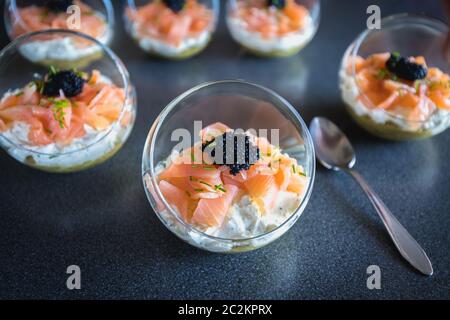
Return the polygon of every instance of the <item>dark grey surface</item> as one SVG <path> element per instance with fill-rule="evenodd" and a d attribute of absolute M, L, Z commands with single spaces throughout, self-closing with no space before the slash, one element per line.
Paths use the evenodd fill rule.
<path fill-rule="evenodd" d="M 357 127 L 344 111 L 337 87 L 337 71 L 341 57 L 347 45 L 365 25 L 365 10 L 369 4 L 379 3 L 383 16 L 400 12 L 422 12 L 443 18 L 439 1 L 334 1 L 323 1 L 321 26 L 314 40 L 300 55 L 289 59 L 263 60 L 245 55 L 229 37 L 222 20 L 215 38 L 208 49 L 198 57 L 184 62 L 153 60 L 140 51 L 125 35 L 119 19 L 113 48 L 124 61 L 137 88 L 139 99 L 138 120 L 129 141 L 117 156 L 93 170 L 69 175 L 47 174 L 27 168 L 1 152 L 0 157 L 0 298 L 233 298 L 321 299 L 330 298 L 450 298 L 450 204 L 449 193 L 450 163 L 450 131 L 428 140 L 417 142 L 393 143 L 373 138 Z M 283 95 L 293 104 L 308 123 L 316 115 L 327 116 L 339 124 L 354 142 L 358 157 L 357 166 L 409 231 L 427 251 L 434 265 L 435 275 L 429 278 L 419 275 L 400 258 L 372 208 L 356 184 L 344 175 L 327 172 L 319 167 L 312 197 L 303 215 L 294 227 L 278 241 L 257 251 L 235 255 L 211 254 L 194 248 L 177 239 L 158 220 L 147 201 L 142 186 L 140 173 L 142 149 L 147 132 L 158 113 L 170 100 L 190 87 L 205 81 L 239 78 L 269 86 Z M 69 292 L 65 287 L 67 265 L 78 264 L 82 271 L 82 290 Z M 382 290 L 366 289 L 366 268 L 372 264 L 380 265 L 382 272 Z M 0 42 L 2 46 L 8 42 L 3 34 Z"/>

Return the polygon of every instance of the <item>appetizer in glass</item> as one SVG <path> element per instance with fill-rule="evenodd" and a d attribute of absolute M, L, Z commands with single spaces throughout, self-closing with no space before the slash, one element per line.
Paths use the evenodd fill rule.
<path fill-rule="evenodd" d="M 188 243 L 206 250 L 218 252 L 236 252 L 252 250 L 274 241 L 290 228 L 303 211 L 309 198 L 314 177 L 314 152 L 306 126 L 293 108 L 278 95 L 262 87 L 239 81 L 223 81 L 199 86 L 187 92 L 172 102 L 163 112 L 153 126 L 148 137 L 143 158 L 143 179 L 148 198 L 158 216 L 169 229 Z M 170 147 L 173 141 L 162 141 L 174 136 L 172 129 L 176 137 L 182 131 L 192 137 L 192 143 Z M 214 119 L 236 124 L 233 128 L 220 121 L 210 123 Z M 242 118 L 237 120 L 234 114 L 239 108 Z M 229 106 L 217 112 L 215 106 Z M 209 121 L 200 131 L 203 121 Z M 198 125 L 196 117 L 200 120 Z"/>
<path fill-rule="evenodd" d="M 161 0 L 139 1 L 129 0 L 124 17 L 128 32 L 143 50 L 154 55 L 171 59 L 185 59 L 201 52 L 208 44 L 215 29 L 219 11 L 219 2 L 216 0 Z"/>
<path fill-rule="evenodd" d="M 133 127 L 136 109 L 135 94 L 128 77 L 128 73 L 118 58 L 107 48 L 100 43 L 96 43 L 103 51 L 103 60 L 97 65 L 88 70 L 75 69 L 39 68 L 23 59 L 19 53 L 22 42 L 26 40 L 27 36 L 19 38 L 2 50 L 0 62 L 0 144 L 3 149 L 18 161 L 38 169 L 54 172 L 72 172 L 92 167 L 108 159 L 118 151 L 127 139 Z"/>
<path fill-rule="evenodd" d="M 108 44 L 112 38 L 113 34 L 114 15 L 112 5 L 109 0 L 52 0 L 38 1 L 16 0 L 7 0 L 5 7 L 5 21 L 7 32 L 12 40 L 24 34 L 48 30 L 69 30 L 82 33 L 94 38 L 103 44 Z M 21 51 L 26 58 L 33 62 L 49 65 L 81 66 L 86 65 L 90 61 L 100 58 L 102 52 L 97 46 L 90 46 L 87 42 L 68 36 L 64 37 L 46 36 L 22 46 Z"/>
<path fill-rule="evenodd" d="M 312 40 L 318 27 L 319 20 L 320 2 L 316 1 L 280 0 L 229 0 L 227 7 L 227 21 L 228 27 L 233 38 L 240 44 L 251 52 L 261 56 L 274 57 L 290 56 L 296 54 Z"/>
<path fill-rule="evenodd" d="M 373 134 L 388 139 L 399 140 L 430 137 L 443 131 L 450 125 L 450 83 L 449 68 L 444 56 L 443 44 L 449 29 L 445 24 L 428 18 L 406 15 L 388 17 L 382 21 L 383 29 L 364 32 L 347 50 L 344 56 L 339 74 L 342 97 L 351 116 L 363 127 Z"/>

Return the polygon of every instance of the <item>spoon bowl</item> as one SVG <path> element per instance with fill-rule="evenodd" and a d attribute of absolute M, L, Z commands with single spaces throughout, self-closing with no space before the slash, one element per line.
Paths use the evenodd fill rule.
<path fill-rule="evenodd" d="M 344 133 L 332 122 L 325 118 L 317 117 L 312 120 L 310 127 L 310 132 L 314 142 L 316 154 L 319 161 L 322 165 L 328 169 L 336 170 L 352 168 L 356 161 L 354 150 L 350 142 Z"/>

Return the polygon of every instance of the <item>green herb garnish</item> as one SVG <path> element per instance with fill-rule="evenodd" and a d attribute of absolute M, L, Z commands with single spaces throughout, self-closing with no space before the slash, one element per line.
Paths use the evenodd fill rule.
<path fill-rule="evenodd" d="M 57 73 L 58 73 L 58 71 L 54 66 L 50 66 L 50 74 L 54 74 L 53 75 Z"/>
<path fill-rule="evenodd" d="M 66 112 L 63 110 L 70 106 L 69 105 L 69 101 L 64 99 L 65 100 L 59 100 L 49 99 L 50 102 L 53 102 L 53 109 L 52 107 L 54 117 L 55 119 L 58 123 L 60 127 L 60 128 L 64 128 L 64 124 Z"/>
<path fill-rule="evenodd" d="M 199 181 L 199 183 L 203 184 L 209 187 L 212 187 L 212 185 L 204 181 Z"/>
<path fill-rule="evenodd" d="M 222 184 L 219 184 L 214 186 L 215 190 L 219 190 L 223 192 L 226 192 L 226 190 L 223 186 Z"/>
<path fill-rule="evenodd" d="M 377 78 L 380 79 L 385 79 L 389 72 L 385 69 L 381 69 L 378 71 Z"/>

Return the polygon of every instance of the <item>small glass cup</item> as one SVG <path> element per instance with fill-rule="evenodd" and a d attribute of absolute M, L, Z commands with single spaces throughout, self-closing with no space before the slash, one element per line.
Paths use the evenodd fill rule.
<path fill-rule="evenodd" d="M 399 14 L 387 17 L 381 20 L 382 29 L 365 30 L 353 41 L 344 54 L 339 73 L 339 82 L 342 98 L 346 105 L 346 108 L 352 117 L 358 124 L 369 132 L 379 137 L 392 140 L 402 140 L 426 138 L 433 136 L 447 129 L 450 125 L 450 111 L 436 108 L 432 114 L 426 119 L 409 119 L 398 113 L 375 106 L 372 101 L 361 89 L 356 77 L 356 62 L 359 57 L 365 58 L 376 53 L 395 52 L 409 56 L 424 56 L 429 67 L 436 67 L 448 74 L 450 69 L 444 54 L 444 48 L 449 31 L 448 26 L 440 21 L 420 15 Z"/>
<path fill-rule="evenodd" d="M 253 250 L 263 246 L 277 239 L 293 226 L 305 209 L 311 194 L 315 171 L 315 160 L 313 144 L 306 125 L 295 109 L 284 99 L 274 92 L 261 86 L 242 81 L 235 81 L 231 80 L 207 83 L 197 86 L 184 93 L 171 102 L 162 112 L 153 124 L 146 140 L 143 156 L 142 170 L 144 186 L 149 202 L 159 218 L 167 228 L 180 238 L 192 245 L 208 251 L 229 253 Z M 219 121 L 233 128 L 250 129 L 258 130 L 263 129 L 269 130 L 274 129 L 279 130 L 279 147 L 290 156 L 297 160 L 299 165 L 303 166 L 308 180 L 303 197 L 299 206 L 284 222 L 269 232 L 244 239 L 230 239 L 211 236 L 187 223 L 176 213 L 164 198 L 158 186 L 155 168 L 159 162 L 167 158 L 170 154 L 177 142 L 172 141 L 171 134 L 177 129 L 188 130 L 193 138 L 196 133 L 194 129 L 194 121 L 201 121 L 203 127 Z"/>
<path fill-rule="evenodd" d="M 110 0 L 75 0 L 72 6 L 68 7 L 67 11 L 52 11 L 45 5 L 49 0 L 7 0 L 5 6 L 5 26 L 9 37 L 13 40 L 24 34 L 48 30 L 69 30 L 83 33 L 97 40 L 103 44 L 108 45 L 113 37 L 114 29 L 114 11 Z M 53 65 L 60 64 L 82 66 L 100 57 L 101 50 L 95 50 L 97 46 L 89 46 L 84 42 L 75 42 L 73 37 L 48 37 L 40 39 L 35 38 L 36 42 L 30 43 L 24 54 L 31 62 L 48 64 L 50 59 Z"/>
<path fill-rule="evenodd" d="M 88 68 L 79 69 L 75 71 L 91 73 L 94 69 L 100 71 L 103 79 L 124 90 L 125 97 L 120 116 L 104 130 L 86 132 L 85 136 L 73 140 L 71 144 L 62 148 L 53 148 L 54 143 L 40 147 L 29 142 L 25 132 L 14 126 L 0 131 L 0 146 L 11 156 L 22 163 L 41 170 L 52 172 L 73 172 L 93 167 L 105 161 L 114 155 L 122 146 L 129 136 L 134 124 L 136 113 L 136 96 L 134 88 L 130 82 L 128 71 L 118 57 L 107 47 L 96 40 L 86 35 L 70 31 L 59 31 L 49 30 L 23 35 L 13 41 L 0 52 L 0 93 L 3 98 L 17 90 L 26 87 L 27 83 L 39 79 L 48 72 L 48 68 L 43 66 L 32 63 L 23 57 L 22 47 L 43 37 L 50 36 L 72 37 L 79 41 L 86 42 L 101 53 L 102 58 L 90 64 Z M 20 117 L 14 119 L 13 125 L 21 121 Z M 0 111 L 0 121 L 4 114 Z"/>
<path fill-rule="evenodd" d="M 233 39 L 250 52 L 256 55 L 266 57 L 285 57 L 294 55 L 301 51 L 313 38 L 319 26 L 320 14 L 320 0 L 286 0 L 287 5 L 285 9 L 277 9 L 274 7 L 263 7 L 268 5 L 266 0 L 228 0 L 226 16 L 228 28 Z M 254 6 L 265 8 L 261 11 L 271 15 L 257 18 L 261 13 L 254 13 L 252 17 L 239 11 L 248 6 Z M 298 26 L 294 25 L 292 30 L 284 30 L 289 28 L 289 20 L 294 18 L 303 19 Z M 289 6 L 296 6 L 299 13 L 290 13 L 295 10 L 286 11 Z M 300 13 L 304 17 L 298 18 Z M 268 19 L 268 21 L 263 21 L 263 19 Z M 258 18 L 261 22 L 257 22 Z"/>
<path fill-rule="evenodd" d="M 126 29 L 130 35 L 144 51 L 158 57 L 176 60 L 185 59 L 193 56 L 199 53 L 205 49 L 211 40 L 217 24 L 220 8 L 219 0 L 200 0 L 188 1 L 180 11 L 176 12 L 171 10 L 159 0 L 128 0 L 128 5 L 125 7 L 124 18 Z"/>

